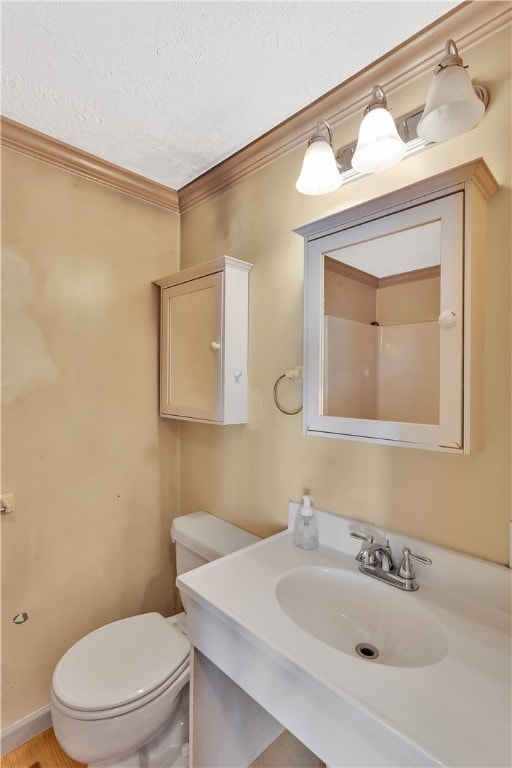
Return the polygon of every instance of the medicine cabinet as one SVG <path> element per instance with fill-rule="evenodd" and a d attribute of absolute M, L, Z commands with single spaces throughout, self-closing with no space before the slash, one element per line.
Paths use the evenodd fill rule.
<path fill-rule="evenodd" d="M 160 416 L 217 424 L 238 424 L 247 422 L 248 275 L 252 264 L 225 256 L 184 270 L 155 282 L 161 289 L 160 384 Z"/>
<path fill-rule="evenodd" d="M 483 447 L 483 405 L 486 202 L 498 186 L 485 162 L 481 159 L 296 229 L 305 241 L 304 320 L 304 434 L 471 454 Z"/>

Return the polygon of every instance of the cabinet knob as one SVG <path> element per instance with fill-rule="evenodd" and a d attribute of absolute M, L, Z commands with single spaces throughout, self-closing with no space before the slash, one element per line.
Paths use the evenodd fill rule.
<path fill-rule="evenodd" d="M 456 324 L 457 318 L 455 312 L 448 310 L 441 313 L 438 319 L 438 323 L 441 328 L 446 329 L 452 327 Z"/>
<path fill-rule="evenodd" d="M 210 343 L 210 348 L 212 351 L 216 351 L 220 350 L 220 344 L 217 342 L 214 341 Z"/>

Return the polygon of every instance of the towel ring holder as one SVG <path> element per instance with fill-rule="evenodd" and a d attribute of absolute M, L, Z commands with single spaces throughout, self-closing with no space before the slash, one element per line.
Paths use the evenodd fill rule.
<path fill-rule="evenodd" d="M 287 409 L 282 406 L 279 402 L 277 392 L 280 381 L 284 379 L 290 379 L 292 378 L 285 373 L 278 377 L 274 384 L 273 391 L 273 398 L 276 405 L 279 410 L 286 415 L 296 415 L 302 410 L 303 406 L 302 403 L 297 409 Z"/>

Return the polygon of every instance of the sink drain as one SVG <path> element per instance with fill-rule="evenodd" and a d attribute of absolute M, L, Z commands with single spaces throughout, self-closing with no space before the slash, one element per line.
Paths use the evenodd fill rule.
<path fill-rule="evenodd" d="M 374 646 L 370 644 L 366 643 L 359 643 L 355 648 L 356 653 L 361 657 L 365 659 L 374 660 L 378 658 L 379 654 L 378 649 Z"/>

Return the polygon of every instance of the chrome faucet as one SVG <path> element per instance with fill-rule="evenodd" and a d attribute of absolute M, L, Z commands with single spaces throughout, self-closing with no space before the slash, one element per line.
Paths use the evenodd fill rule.
<path fill-rule="evenodd" d="M 359 570 L 363 573 L 385 582 L 406 591 L 416 591 L 419 587 L 415 577 L 414 569 L 411 561 L 416 560 L 426 564 L 433 563 L 429 558 L 411 553 L 410 548 L 404 547 L 401 564 L 398 568 L 394 561 L 388 538 L 385 544 L 374 541 L 373 536 L 360 534 L 352 531 L 349 536 L 363 541 L 360 550 L 355 559 L 360 563 Z"/>

